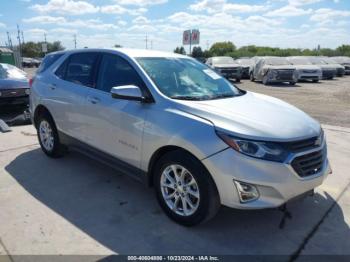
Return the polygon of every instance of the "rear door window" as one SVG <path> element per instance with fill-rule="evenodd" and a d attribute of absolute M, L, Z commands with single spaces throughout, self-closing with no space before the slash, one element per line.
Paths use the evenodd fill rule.
<path fill-rule="evenodd" d="M 87 53 L 79 53 L 71 55 L 68 62 L 66 66 L 62 64 L 63 68 L 62 69 L 63 73 L 65 70 L 64 76 L 64 80 L 72 82 L 76 84 L 91 87 L 95 87 L 94 74 L 95 70 L 94 69 L 96 65 L 99 55 L 98 53 L 89 52 Z"/>
<path fill-rule="evenodd" d="M 58 53 L 60 54 L 50 54 L 46 55 L 42 62 L 41 62 L 40 66 L 37 71 L 37 73 L 41 73 L 45 71 L 54 63 L 61 57 L 65 54 L 62 53 Z"/>

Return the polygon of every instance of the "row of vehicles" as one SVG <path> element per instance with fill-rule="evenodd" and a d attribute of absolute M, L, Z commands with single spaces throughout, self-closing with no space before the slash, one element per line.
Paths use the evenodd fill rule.
<path fill-rule="evenodd" d="M 41 62 L 41 58 L 35 58 L 23 57 L 22 60 L 22 67 L 26 67 L 31 68 L 35 67 L 38 68 L 40 66 Z"/>
<path fill-rule="evenodd" d="M 310 81 L 317 82 L 323 79 L 332 79 L 335 77 L 341 77 L 346 74 L 350 74 L 350 57 L 323 57 L 319 56 L 315 57 L 300 56 L 288 57 L 275 57 L 271 56 L 247 58 L 242 58 L 235 60 L 231 57 L 222 56 L 209 58 L 206 62 L 206 64 L 228 79 L 234 79 L 238 82 L 243 78 L 250 78 L 251 81 L 261 81 L 264 85 L 275 83 L 288 82 L 293 85 L 299 81 Z"/>

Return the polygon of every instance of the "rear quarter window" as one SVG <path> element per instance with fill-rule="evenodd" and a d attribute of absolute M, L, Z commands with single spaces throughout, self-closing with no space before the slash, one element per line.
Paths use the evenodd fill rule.
<path fill-rule="evenodd" d="M 61 57 L 63 56 L 63 53 L 59 53 L 61 54 L 52 54 L 46 55 L 37 71 L 37 73 L 41 73 L 45 71 L 55 62 Z"/>

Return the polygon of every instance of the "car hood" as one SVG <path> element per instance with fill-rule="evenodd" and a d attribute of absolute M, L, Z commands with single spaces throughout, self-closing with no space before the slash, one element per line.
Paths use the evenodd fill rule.
<path fill-rule="evenodd" d="M 320 124 L 312 118 L 300 110 L 289 104 L 278 99 L 257 93 L 248 92 L 244 95 L 232 98 L 203 101 L 188 101 L 178 100 L 179 109 L 186 112 L 208 120 L 219 130 L 226 132 L 232 135 L 251 139 L 273 141 L 289 141 L 307 138 L 319 135 L 320 129 Z"/>
<path fill-rule="evenodd" d="M 29 88 L 29 84 L 27 80 L 9 79 L 0 79 L 0 90 L 11 89 L 28 88 Z"/>
<path fill-rule="evenodd" d="M 274 69 L 279 70 L 289 69 L 293 69 L 297 68 L 293 65 L 264 65 L 263 68 L 266 69 Z"/>
<path fill-rule="evenodd" d="M 320 70 L 322 69 L 318 66 L 314 65 L 295 65 L 295 68 L 298 70 Z"/>
<path fill-rule="evenodd" d="M 216 64 L 212 66 L 216 67 L 214 68 L 234 68 L 241 67 L 241 65 L 237 64 Z"/>

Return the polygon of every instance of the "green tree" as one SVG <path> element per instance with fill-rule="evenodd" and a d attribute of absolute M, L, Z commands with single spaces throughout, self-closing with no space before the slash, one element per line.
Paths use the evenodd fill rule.
<path fill-rule="evenodd" d="M 183 46 L 179 47 L 176 47 L 174 51 L 174 53 L 176 53 L 186 55 L 186 52 Z"/>
<path fill-rule="evenodd" d="M 213 56 L 223 56 L 227 54 L 235 51 L 236 50 L 236 46 L 231 42 L 229 41 L 227 42 L 217 42 L 215 43 L 211 46 L 210 51 L 211 52 Z"/>
<path fill-rule="evenodd" d="M 42 51 L 42 44 L 46 42 L 34 42 L 30 41 L 23 44 L 22 44 L 21 48 L 22 56 L 25 57 L 42 57 L 45 55 Z M 47 42 L 47 45 L 48 53 L 58 51 L 64 50 L 65 49 L 62 45 L 60 41 L 56 41 L 54 42 Z"/>
<path fill-rule="evenodd" d="M 117 48 L 121 48 L 122 46 L 118 44 L 115 44 L 114 47 Z"/>
<path fill-rule="evenodd" d="M 202 47 L 197 46 L 199 47 L 194 46 L 196 47 L 193 47 L 192 52 L 192 57 L 197 58 L 203 58 L 204 56 L 204 54 L 201 48 Z"/>

